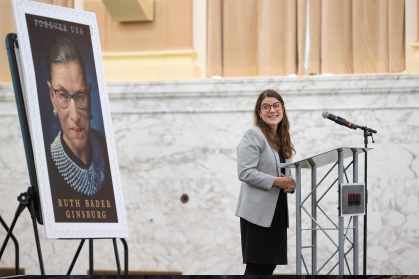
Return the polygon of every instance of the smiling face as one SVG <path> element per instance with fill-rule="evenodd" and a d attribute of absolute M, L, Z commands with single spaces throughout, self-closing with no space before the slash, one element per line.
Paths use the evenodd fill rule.
<path fill-rule="evenodd" d="M 86 142 L 87 144 L 90 128 L 90 116 L 89 105 L 82 109 L 77 107 L 74 99 L 70 98 L 68 107 L 63 107 L 58 101 L 59 95 L 67 93 L 71 95 L 82 92 L 89 93 L 90 89 L 83 77 L 83 71 L 78 61 L 71 60 L 67 63 L 53 63 L 51 66 L 51 82 L 47 81 L 49 88 L 51 101 L 55 110 L 57 111 L 63 134 L 63 139 L 75 155 L 83 161 L 86 162 Z M 87 102 L 90 102 L 89 97 Z"/>
<path fill-rule="evenodd" d="M 266 124 L 268 124 L 272 131 L 272 132 L 276 133 L 277 128 L 283 117 L 283 111 L 281 103 L 278 99 L 271 97 L 267 97 L 261 102 L 261 106 L 259 111 L 259 115 Z M 274 107 L 276 103 L 277 106 L 279 102 L 279 104 L 281 109 L 279 110 L 275 110 Z M 263 108 L 265 106 L 270 106 L 270 107 L 269 111 L 264 111 Z"/>

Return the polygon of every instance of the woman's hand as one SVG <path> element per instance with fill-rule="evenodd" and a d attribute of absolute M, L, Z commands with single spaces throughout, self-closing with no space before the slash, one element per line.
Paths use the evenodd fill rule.
<path fill-rule="evenodd" d="M 289 177 L 287 177 L 283 174 L 281 172 L 281 177 L 277 177 L 275 178 L 273 186 L 276 186 L 284 190 L 284 192 L 291 192 L 295 190 L 296 188 L 296 184 L 294 179 Z"/>

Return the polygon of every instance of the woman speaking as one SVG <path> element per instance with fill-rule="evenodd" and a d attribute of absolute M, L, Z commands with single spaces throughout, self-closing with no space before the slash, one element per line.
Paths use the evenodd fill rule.
<path fill-rule="evenodd" d="M 287 193 L 293 193 L 295 189 L 295 182 L 291 175 L 290 169 L 280 168 L 285 163 L 290 163 L 295 150 L 290 138 L 289 129 L 289 123 L 283 99 L 276 91 L 268 89 L 262 92 L 257 99 L 254 111 L 254 122 L 255 126 L 247 131 L 237 147 L 237 163 L 239 180 L 242 181 L 236 213 L 240 218 L 243 261 L 246 265 L 245 275 L 271 275 L 275 269 L 277 265 L 287 265 L 287 229 L 289 225 Z"/>

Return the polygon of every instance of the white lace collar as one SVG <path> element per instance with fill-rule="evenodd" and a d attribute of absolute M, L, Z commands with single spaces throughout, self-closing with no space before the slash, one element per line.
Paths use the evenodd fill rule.
<path fill-rule="evenodd" d="M 51 145 L 51 152 L 52 158 L 60 173 L 66 182 L 75 190 L 89 196 L 94 195 L 101 187 L 105 176 L 103 152 L 99 146 L 99 142 L 94 133 L 90 133 L 90 137 L 93 157 L 91 165 L 87 170 L 80 167 L 68 157 L 61 143 L 61 131 Z"/>

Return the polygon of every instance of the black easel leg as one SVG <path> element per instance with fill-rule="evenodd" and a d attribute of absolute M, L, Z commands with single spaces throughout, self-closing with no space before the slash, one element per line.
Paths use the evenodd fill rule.
<path fill-rule="evenodd" d="M 116 262 L 117 267 L 118 275 L 121 275 L 121 270 L 119 256 L 116 240 L 116 238 L 114 238 L 112 239 L 113 243 L 115 256 Z"/>
<path fill-rule="evenodd" d="M 93 239 L 89 239 L 89 275 L 94 275 L 94 268 L 93 264 L 94 266 L 93 257 Z"/>
<path fill-rule="evenodd" d="M 127 277 L 128 273 L 128 247 L 127 243 L 125 239 L 122 238 L 120 239 L 123 244 L 124 248 L 124 271 L 125 269 L 124 273 Z"/>
<path fill-rule="evenodd" d="M 85 240 L 86 239 L 82 239 L 79 245 L 75 255 L 72 261 L 68 271 L 66 275 L 70 275 L 75 264 L 77 260 L 81 250 L 84 244 Z"/>
<path fill-rule="evenodd" d="M 12 234 L 12 232 L 19 216 L 20 216 L 20 214 L 24 209 L 27 206 L 20 203 L 15 214 L 15 216 L 11 224 L 10 228 L 7 233 L 6 237 L 1 248 L 0 253 L 0 260 L 2 256 L 7 245 L 8 241 Z"/>
<path fill-rule="evenodd" d="M 41 275 L 45 275 L 45 273 L 42 255 L 39 238 L 38 231 L 37 227 L 33 202 L 31 202 L 29 209 L 31 216 L 33 225 L 35 238 L 37 248 L 39 263 L 40 265 Z"/>
<path fill-rule="evenodd" d="M 11 237 L 14 243 L 15 247 L 15 271 L 16 275 L 19 275 L 19 245 L 17 239 L 13 236 L 15 235 L 11 234 Z M 10 230 L 6 223 L 4 221 L 0 215 L 0 222 L 7 232 Z M 1 256 L 0 258 L 1 260 Z"/>
<path fill-rule="evenodd" d="M 9 239 L 12 235 L 13 230 L 18 218 L 23 210 L 27 207 L 30 213 L 33 225 L 34 232 L 38 255 L 41 273 L 43 275 L 45 275 L 41 249 L 40 245 L 39 238 L 36 221 L 35 214 L 34 206 L 32 200 L 33 194 L 31 190 L 29 186 L 28 192 L 22 193 L 18 196 L 19 205 L 16 211 L 15 216 L 10 227 L 8 231 L 0 252 L 0 259 L 4 252 L 6 246 Z"/>

